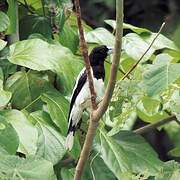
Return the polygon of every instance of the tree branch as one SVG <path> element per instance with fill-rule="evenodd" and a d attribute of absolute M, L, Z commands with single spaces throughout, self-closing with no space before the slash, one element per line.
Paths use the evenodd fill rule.
<path fill-rule="evenodd" d="M 147 49 L 142 55 L 139 59 L 132 67 L 122 78 L 120 81 L 124 80 L 127 76 L 128 78 L 128 76 L 137 66 L 147 53 L 150 49 L 154 43 L 156 39 L 157 39 L 165 25 L 165 23 L 164 21 L 160 28 L 158 32 L 152 41 Z"/>
<path fill-rule="evenodd" d="M 93 82 L 91 71 L 90 63 L 88 53 L 87 47 L 84 36 L 84 33 L 81 20 L 81 12 L 79 0 L 76 0 L 74 1 L 75 5 L 76 13 L 77 17 L 77 21 L 79 30 L 80 41 L 80 45 L 84 59 L 86 70 L 88 82 L 89 83 L 89 87 L 91 95 L 91 101 L 93 110 L 95 110 L 97 108 L 96 101 L 96 95 Z"/>
<path fill-rule="evenodd" d="M 106 90 L 105 95 L 97 110 L 96 109 L 95 111 L 96 107 L 93 108 L 94 111 L 91 113 L 89 125 L 85 140 L 76 169 L 75 173 L 74 180 L 80 180 L 83 172 L 83 169 L 88 158 L 90 153 L 93 141 L 96 132 L 97 126 L 98 128 L 100 118 L 101 118 L 107 109 L 107 108 L 112 97 L 113 91 L 115 86 L 117 73 L 119 65 L 121 50 L 121 44 L 123 25 L 123 0 L 116 0 L 116 30 L 115 45 L 111 70 L 110 76 Z M 75 0 L 75 5 L 77 13 L 78 11 L 77 15 L 80 15 L 79 10 L 80 12 L 79 4 L 79 0 Z M 94 91 L 95 90 L 91 91 L 92 97 L 92 103 L 94 106 L 95 102 L 95 95 Z M 80 17 L 78 17 L 78 25 L 81 31 L 80 31 L 80 35 L 84 33 L 81 32 L 82 31 L 82 27 L 80 22 Z M 87 64 L 86 68 L 90 75 L 90 67 L 88 63 L 85 64 Z M 84 51 L 84 55 L 85 59 L 88 59 L 88 55 L 86 51 Z M 89 81 L 90 87 L 91 89 L 93 86 L 93 82 Z M 81 43 L 83 51 L 85 49 L 87 48 L 83 46 L 85 45 Z M 81 37 L 80 41 L 84 43 L 84 40 L 81 35 Z"/>
<path fill-rule="evenodd" d="M 174 116 L 171 116 L 167 118 L 166 118 L 154 123 L 146 125 L 146 126 L 140 128 L 133 131 L 134 132 L 138 134 L 143 134 L 148 132 L 156 128 L 172 121 L 176 121 L 176 116 L 172 115 Z"/>

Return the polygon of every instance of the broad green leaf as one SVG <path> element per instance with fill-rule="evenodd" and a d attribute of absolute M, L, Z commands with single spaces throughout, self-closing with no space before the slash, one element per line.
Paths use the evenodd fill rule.
<path fill-rule="evenodd" d="M 20 29 L 20 38 L 23 39 L 27 39 L 29 35 L 34 33 L 38 33 L 42 35 L 47 38 L 51 38 L 52 37 L 52 33 L 51 26 L 49 21 L 46 17 L 35 15 L 28 15 L 24 17 L 20 20 L 20 25 L 19 23 Z"/>
<path fill-rule="evenodd" d="M 10 55 L 8 58 L 9 61 L 15 64 L 16 64 L 27 67 L 31 69 L 40 71 L 47 70 L 51 70 L 54 72 L 58 73 L 59 76 L 61 81 L 61 85 L 65 90 L 66 91 L 72 89 L 74 78 L 78 73 L 82 65 L 79 59 L 74 56 L 70 50 L 64 47 L 59 44 L 49 44 L 46 42 L 40 39 L 28 39 L 30 40 L 26 40 L 18 42 L 10 46 Z"/>
<path fill-rule="evenodd" d="M 0 11 L 0 32 L 2 32 L 6 30 L 10 23 L 8 16 L 4 13 L 5 12 Z"/>
<path fill-rule="evenodd" d="M 75 172 L 75 171 L 74 167 L 73 169 L 62 168 L 61 170 L 61 174 L 62 180 L 72 180 L 74 176 Z"/>
<path fill-rule="evenodd" d="M 124 148 L 115 140 L 112 137 L 108 136 L 107 135 L 105 131 L 101 130 L 98 131 L 96 142 L 96 150 L 100 153 L 100 157 L 102 158 L 109 169 L 113 172 L 116 177 L 120 179 L 121 175 L 121 173 L 129 171 L 131 171 L 131 165 L 127 155 Z"/>
<path fill-rule="evenodd" d="M 49 82 L 47 74 L 34 71 L 24 72 L 20 71 L 15 73 L 7 79 L 5 86 L 5 89 L 11 92 L 12 92 L 12 106 L 18 109 L 23 109 L 21 108 L 29 107 L 28 110 L 36 110 L 42 107 L 42 103 L 40 100 L 40 94 L 49 90 L 53 89 Z"/>
<path fill-rule="evenodd" d="M 54 180 L 56 179 L 55 176 L 52 163 L 45 160 L 41 158 L 38 158 L 34 156 L 28 156 L 24 159 L 25 158 L 20 158 L 16 156 L 12 156 L 8 155 L 4 156 L 0 155 L 0 174 L 2 173 L 5 177 L 5 179 L 19 179 L 23 180 L 27 179 L 32 180 L 42 180 L 40 179 L 47 180 Z"/>
<path fill-rule="evenodd" d="M 134 33 L 131 33 L 127 34 L 127 35 L 123 37 L 122 42 L 122 48 L 128 56 L 134 59 L 135 60 L 139 60 L 141 56 L 142 56 L 149 46 L 149 44 L 141 38 L 142 37 Z M 148 52 L 147 52 L 142 61 L 145 61 L 149 59 L 152 55 L 156 49 L 155 50 L 152 46 Z"/>
<path fill-rule="evenodd" d="M 150 65 L 148 70 L 145 71 L 144 76 L 143 84 L 144 84 L 146 92 L 150 96 L 158 95 L 159 94 L 164 90 L 171 84 L 180 77 L 180 64 L 172 64 L 170 63 L 171 59 L 169 55 L 163 54 L 157 56 L 155 61 L 153 65 Z"/>
<path fill-rule="evenodd" d="M 52 120 L 60 129 L 63 135 L 66 135 L 67 131 L 67 123 L 68 111 L 69 105 L 68 101 L 58 92 L 56 91 L 53 91 L 49 92 L 42 94 L 41 98 L 46 104 L 47 102 L 47 107 Z"/>
<path fill-rule="evenodd" d="M 6 46 L 7 42 L 6 42 L 1 39 L 0 40 L 0 51 Z"/>
<path fill-rule="evenodd" d="M 167 161 L 169 162 L 165 162 L 159 173 L 155 178 L 155 180 L 178 180 L 180 176 L 180 164 L 178 162 L 174 161 Z"/>
<path fill-rule="evenodd" d="M 1 111 L 0 114 L 1 115 L 13 126 L 17 133 L 19 137 L 19 145 L 18 152 L 20 152 L 27 155 L 34 154 L 36 153 L 37 145 L 38 133 L 35 127 L 30 123 L 26 117 L 21 111 L 15 110 L 3 110 L 5 111 Z"/>
<path fill-rule="evenodd" d="M 4 79 L 7 79 L 9 76 L 10 75 L 16 72 L 17 70 L 17 66 L 16 65 L 11 63 L 6 59 L 2 59 L 1 61 L 0 59 L 0 67 L 2 68 L 4 76 Z"/>
<path fill-rule="evenodd" d="M 4 76 L 1 66 L 0 68 L 0 111 L 2 109 L 7 105 L 11 98 L 12 94 L 11 92 L 5 91 L 3 90 L 3 86 Z"/>
<path fill-rule="evenodd" d="M 40 0 L 26 0 L 27 4 L 32 7 L 36 10 L 41 8 L 42 6 L 42 4 Z M 20 2 L 24 4 L 25 4 L 24 0 L 19 0 L 19 2 Z"/>
<path fill-rule="evenodd" d="M 171 96 L 169 100 L 169 103 L 167 108 L 169 108 L 172 112 L 175 116 L 176 115 L 177 120 L 179 120 L 180 122 L 180 89 L 177 89 L 176 91 L 175 89 Z"/>
<path fill-rule="evenodd" d="M 65 24 L 62 31 L 60 32 L 59 37 L 59 42 L 64 46 L 68 48 L 74 53 L 77 51 L 79 44 L 79 37 L 77 33 L 77 31 L 73 30 L 73 28 L 72 27 Z"/>
<path fill-rule="evenodd" d="M 128 159 L 132 167 L 132 172 L 136 173 L 140 174 L 138 173 L 144 174 L 142 173 L 147 173 L 150 175 L 155 175 L 161 167 L 162 163 L 158 158 L 157 154 L 156 153 L 150 146 L 141 136 L 137 135 L 136 134 L 129 131 L 120 131 L 120 133 L 118 135 L 114 136 L 118 143 L 124 150 L 126 155 L 125 155 Z"/>
<path fill-rule="evenodd" d="M 177 147 L 173 149 L 168 152 L 168 154 L 170 154 L 172 156 L 176 157 L 180 157 L 180 147 Z"/>
<path fill-rule="evenodd" d="M 18 6 L 17 0 L 9 0 L 7 1 L 8 3 L 8 9 L 7 14 L 9 18 L 10 22 L 10 26 L 9 24 L 7 31 L 7 34 L 15 33 L 16 31 L 16 21 L 18 20 L 17 16 Z"/>
<path fill-rule="evenodd" d="M 0 90 L 0 111 L 2 109 L 7 105 L 11 98 L 12 94 L 12 93 L 8 91 Z"/>
<path fill-rule="evenodd" d="M 87 42 L 90 43 L 95 43 L 103 45 L 111 46 L 111 48 L 114 44 L 114 41 L 115 39 L 113 35 L 107 30 L 104 28 L 98 28 L 96 29 L 91 31 L 87 33 L 86 33 L 85 37 Z"/>
<path fill-rule="evenodd" d="M 178 122 L 173 121 L 172 122 L 165 125 L 164 124 L 164 129 L 165 129 L 168 135 L 175 146 L 176 147 L 180 147 L 180 128 L 179 124 L 176 123 Z"/>
<path fill-rule="evenodd" d="M 11 124 L 7 122 L 7 121 L 4 117 L 0 115 L 0 146 L 6 151 L 10 154 L 15 154 L 19 144 L 19 139 L 17 134 L 15 130 Z M 1 169 L 1 164 L 0 167 Z"/>
<path fill-rule="evenodd" d="M 152 47 L 157 50 L 160 49 L 164 49 L 166 48 L 171 49 L 177 51 L 178 51 L 178 49 L 174 43 L 173 41 L 172 41 L 166 37 L 164 35 L 160 34 L 153 44 Z M 153 40 L 157 34 L 158 33 L 151 33 L 151 35 L 145 35 L 141 37 L 144 39 L 150 46 L 150 44 Z"/>
<path fill-rule="evenodd" d="M 51 121 L 48 116 L 40 111 L 38 111 L 31 113 L 29 117 L 30 119 L 31 120 L 36 121 L 36 126 L 38 129 L 38 134 L 37 151 L 36 153 L 37 155 L 46 159 L 49 161 L 51 161 L 54 165 L 60 161 L 63 157 L 66 151 L 64 147 L 65 138 L 56 130 L 49 124 L 46 122 Z"/>
<path fill-rule="evenodd" d="M 94 155 L 94 152 L 92 156 L 91 154 L 92 159 L 90 161 L 91 174 L 93 174 L 94 179 L 105 180 L 115 180 L 116 178 L 114 174 L 110 171 L 104 162 L 103 159 L 102 160 L 99 156 L 98 157 L 96 152 Z"/>
<path fill-rule="evenodd" d="M 150 33 L 150 30 L 146 29 L 147 28 L 142 28 L 135 26 L 125 23 L 123 23 L 123 29 L 129 29 L 137 33 L 137 34 L 146 33 Z M 115 30 L 116 28 L 116 21 L 114 20 L 105 20 L 105 23 L 109 25 Z"/>

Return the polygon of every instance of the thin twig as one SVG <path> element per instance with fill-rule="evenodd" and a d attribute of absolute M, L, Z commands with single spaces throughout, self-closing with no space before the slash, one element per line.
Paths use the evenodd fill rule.
<path fill-rule="evenodd" d="M 75 5 L 76 13 L 77 17 L 77 21 L 79 30 L 80 41 L 80 45 L 84 59 L 86 69 L 87 77 L 89 85 L 89 87 L 91 95 L 91 101 L 93 110 L 97 109 L 96 100 L 96 95 L 94 87 L 93 80 L 91 72 L 90 62 L 89 60 L 88 51 L 84 36 L 84 33 L 81 20 L 81 12 L 79 0 L 76 0 L 74 1 Z"/>
<path fill-rule="evenodd" d="M 147 53 L 150 49 L 154 43 L 156 39 L 157 39 L 165 25 L 165 22 L 163 22 L 158 32 L 152 41 L 147 49 L 139 59 L 132 67 L 122 78 L 120 81 L 124 80 L 127 76 L 128 78 L 128 76 L 137 66 Z"/>
<path fill-rule="evenodd" d="M 175 121 L 176 120 L 176 116 L 172 115 L 174 116 L 171 116 L 167 118 L 166 118 L 154 123 L 146 125 L 146 126 L 140 128 L 133 131 L 134 132 L 138 134 L 143 134 L 148 132 L 156 128 L 172 121 Z"/>
<path fill-rule="evenodd" d="M 107 108 L 112 97 L 113 91 L 115 86 L 117 73 L 119 65 L 121 50 L 122 35 L 123 23 L 123 0 L 117 0 L 116 3 L 116 27 L 115 45 L 111 70 L 110 76 L 106 90 L 104 97 L 97 110 L 95 110 L 91 113 L 89 125 L 85 140 L 80 156 L 76 169 L 75 173 L 74 180 L 80 180 L 82 175 L 85 164 L 88 159 L 92 146 L 93 140 L 96 133 L 96 130 L 98 126 L 100 118 L 101 118 L 107 109 Z M 76 11 L 78 12 L 80 10 L 78 6 L 79 6 L 79 0 L 75 0 Z M 78 23 L 78 26 L 80 26 L 80 23 Z M 94 87 L 90 85 L 90 88 Z M 87 54 L 86 52 L 86 56 L 88 56 Z"/>

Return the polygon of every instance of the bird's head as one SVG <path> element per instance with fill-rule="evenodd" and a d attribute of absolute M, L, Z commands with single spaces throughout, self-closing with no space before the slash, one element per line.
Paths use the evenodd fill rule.
<path fill-rule="evenodd" d="M 102 64 L 103 64 L 105 60 L 108 55 L 112 54 L 113 50 L 113 48 L 108 47 L 104 45 L 100 45 L 102 46 L 95 47 L 91 52 L 89 56 L 91 66 Z"/>

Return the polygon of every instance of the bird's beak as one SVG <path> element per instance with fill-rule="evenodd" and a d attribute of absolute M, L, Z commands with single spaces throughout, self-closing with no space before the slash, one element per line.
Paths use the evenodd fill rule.
<path fill-rule="evenodd" d="M 112 54 L 114 51 L 115 50 L 111 47 L 108 47 L 108 55 Z"/>

